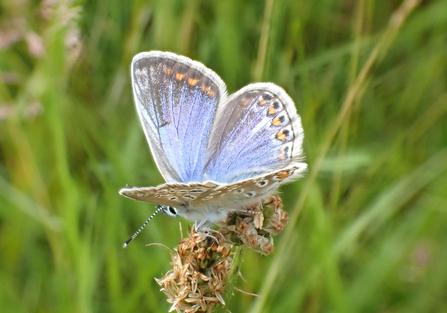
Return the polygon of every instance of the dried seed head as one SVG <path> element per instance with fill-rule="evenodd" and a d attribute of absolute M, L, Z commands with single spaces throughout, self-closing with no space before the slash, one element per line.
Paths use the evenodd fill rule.
<path fill-rule="evenodd" d="M 222 245 L 213 237 L 198 233 L 193 230 L 189 230 L 189 237 L 182 240 L 177 248 L 177 253 L 171 254 L 173 268 L 162 279 L 156 279 L 157 283 L 162 286 L 161 290 L 168 296 L 168 302 L 172 303 L 170 311 L 176 310 L 178 312 L 205 312 L 210 310 L 214 306 L 225 303 L 222 296 L 225 288 L 225 282 L 229 273 L 232 259 L 229 256 L 232 246 Z"/>
<path fill-rule="evenodd" d="M 173 268 L 162 278 L 156 280 L 161 287 L 161 291 L 168 296 L 168 302 L 172 304 L 170 311 L 190 313 L 199 312 L 210 312 L 213 307 L 219 305 L 226 305 L 223 296 L 232 263 L 230 253 L 234 244 L 245 245 L 258 252 L 267 255 L 273 253 L 274 248 L 272 236 L 281 232 L 288 221 L 287 213 L 283 211 L 281 198 L 277 196 L 272 196 L 266 202 L 252 206 L 246 211 L 230 215 L 227 220 L 217 225 L 219 229 L 210 235 L 198 233 L 193 229 L 189 230 L 189 238 L 182 239 L 175 252 L 171 254 L 171 264 Z"/>

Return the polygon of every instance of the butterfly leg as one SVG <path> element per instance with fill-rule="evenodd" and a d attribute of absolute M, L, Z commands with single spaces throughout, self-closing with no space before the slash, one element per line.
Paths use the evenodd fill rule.
<path fill-rule="evenodd" d="M 225 237 L 219 230 L 213 229 L 210 227 L 210 222 L 205 220 L 206 221 L 196 221 L 195 224 L 195 231 L 200 234 L 204 237 L 206 238 L 207 237 L 212 238 L 215 242 L 219 244 L 222 240 L 225 240 Z M 221 238 L 221 240 L 217 240 L 217 236 Z"/>

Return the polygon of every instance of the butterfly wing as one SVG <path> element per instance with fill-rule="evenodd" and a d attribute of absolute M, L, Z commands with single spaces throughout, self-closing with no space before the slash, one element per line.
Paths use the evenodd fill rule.
<path fill-rule="evenodd" d="M 230 211 L 233 210 L 243 210 L 253 204 L 266 199 L 270 195 L 275 192 L 279 185 L 288 181 L 301 177 L 308 166 L 302 162 L 291 167 L 272 172 L 265 175 L 251 178 L 229 184 L 220 184 L 211 189 L 205 191 L 197 195 L 189 204 L 193 207 L 198 207 L 203 206 L 206 208 L 216 208 Z"/>
<path fill-rule="evenodd" d="M 122 195 L 135 200 L 155 203 L 161 205 L 171 206 L 177 208 L 189 207 L 191 202 L 199 198 L 202 198 L 216 188 L 220 186 L 220 184 L 212 182 L 206 182 L 202 183 L 168 183 L 155 187 L 130 187 L 121 189 L 119 193 Z"/>
<path fill-rule="evenodd" d="M 255 177 L 261 177 L 283 169 L 296 167 L 305 169 L 306 165 L 300 162 L 302 158 L 302 144 L 304 135 L 300 119 L 292 100 L 283 89 L 273 83 L 255 83 L 247 86 L 229 97 L 226 102 L 222 103 L 219 107 L 207 147 L 204 177 L 210 180 L 228 183 L 232 183 Z"/>
<path fill-rule="evenodd" d="M 202 173 L 206 146 L 215 116 L 218 103 L 226 100 L 226 88 L 219 76 L 202 64 L 172 53 L 156 51 L 139 53 L 133 59 L 131 69 L 132 82 L 137 111 L 153 156 L 160 172 L 167 182 L 184 182 L 199 181 Z"/>
<path fill-rule="evenodd" d="M 210 221 L 214 222 L 223 217 L 219 212 L 239 211 L 243 211 L 251 205 L 264 199 L 275 191 L 280 184 L 300 176 L 306 168 L 305 163 L 300 166 L 295 166 L 270 173 L 264 176 L 252 178 L 230 184 L 220 184 L 215 182 L 209 181 L 202 183 L 168 183 L 155 187 L 130 187 L 121 189 L 119 194 L 135 200 L 150 202 L 168 206 L 175 207 L 179 215 L 191 220 L 200 221 Z"/>

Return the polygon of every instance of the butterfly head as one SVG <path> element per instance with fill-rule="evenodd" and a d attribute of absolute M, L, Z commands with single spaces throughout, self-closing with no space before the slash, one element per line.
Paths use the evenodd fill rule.
<path fill-rule="evenodd" d="M 179 215 L 178 210 L 174 207 L 167 205 L 157 205 L 157 210 L 161 210 L 162 213 L 168 216 L 175 217 Z"/>

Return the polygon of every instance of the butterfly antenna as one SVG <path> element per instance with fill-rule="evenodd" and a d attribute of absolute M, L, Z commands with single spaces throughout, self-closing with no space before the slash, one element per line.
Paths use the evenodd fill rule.
<path fill-rule="evenodd" d="M 161 206 L 157 206 L 157 210 L 152 214 L 140 228 L 127 240 L 125 242 L 123 245 L 123 248 L 126 248 L 129 244 L 146 226 L 150 221 L 150 220 L 154 218 L 154 216 L 162 210 L 162 208 Z"/>

